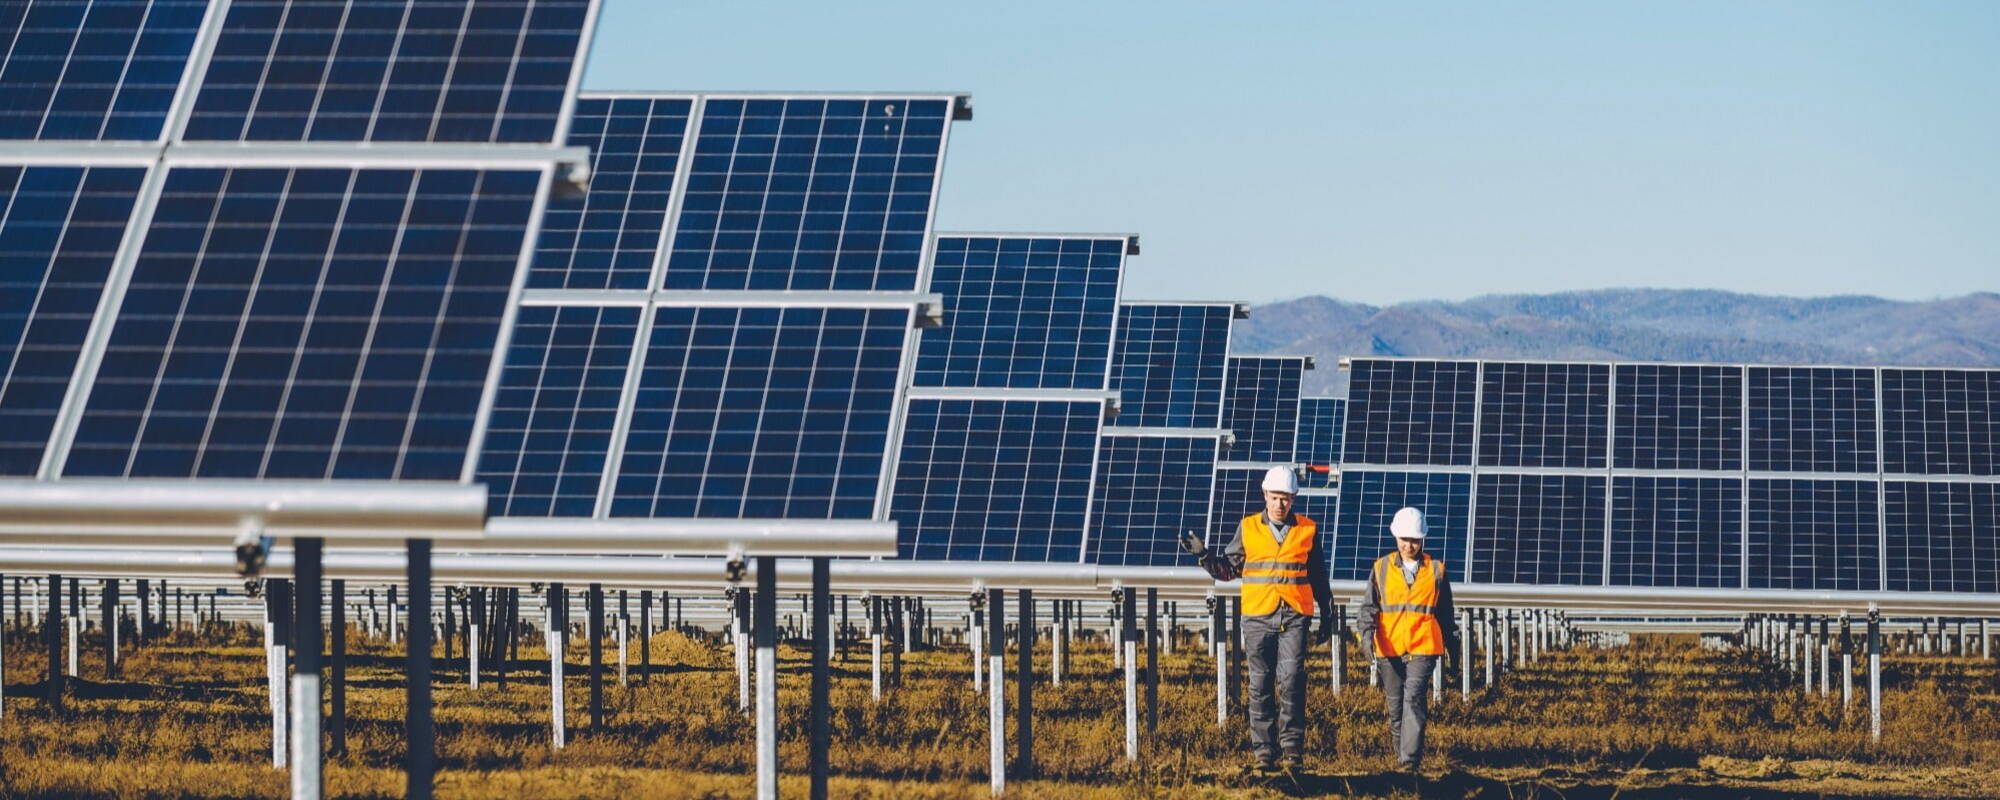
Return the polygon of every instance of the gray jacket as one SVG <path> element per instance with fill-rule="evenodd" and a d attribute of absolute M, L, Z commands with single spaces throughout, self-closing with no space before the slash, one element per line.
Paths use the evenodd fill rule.
<path fill-rule="evenodd" d="M 1381 571 L 1375 569 L 1376 562 L 1370 562 L 1368 581 L 1358 613 L 1356 628 L 1357 640 L 1373 654 L 1373 639 L 1382 607 Z M 1448 573 L 1440 570 L 1436 578 L 1438 601 L 1433 610 L 1448 649 L 1458 647 L 1457 626 Z M 1400 565 L 1402 560 L 1399 554 L 1391 552 L 1388 557 L 1392 558 L 1389 580 L 1404 580 Z"/>
<path fill-rule="evenodd" d="M 1330 586 L 1327 551 L 1325 545 L 1327 532 L 1323 529 L 1315 535 L 1307 556 L 1307 580 L 1315 600 L 1318 616 L 1329 619 L 1335 606 Z M 1234 580 L 1240 577 L 1245 560 L 1244 527 L 1239 521 L 1236 533 L 1231 541 L 1213 561 L 1218 563 L 1203 563 L 1211 575 L 1219 580 Z M 1292 523 L 1296 524 L 1298 516 L 1294 513 Z M 1266 524 L 1271 524 L 1267 515 Z"/>

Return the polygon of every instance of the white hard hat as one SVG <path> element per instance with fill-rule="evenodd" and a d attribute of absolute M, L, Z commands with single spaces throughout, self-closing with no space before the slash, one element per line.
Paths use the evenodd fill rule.
<path fill-rule="evenodd" d="M 1270 468 L 1264 476 L 1261 487 L 1264 491 L 1276 491 L 1296 495 L 1299 490 L 1299 483 L 1296 475 L 1290 467 L 1279 466 Z"/>
<path fill-rule="evenodd" d="M 1423 511 L 1413 507 L 1404 507 L 1396 512 L 1390 524 L 1390 531 L 1394 537 L 1401 539 L 1424 539 L 1427 535 L 1427 527 Z"/>

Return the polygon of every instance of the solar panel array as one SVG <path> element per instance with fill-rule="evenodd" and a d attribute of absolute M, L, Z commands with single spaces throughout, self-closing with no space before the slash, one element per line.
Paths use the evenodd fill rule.
<path fill-rule="evenodd" d="M 551 201 L 534 252 L 519 330 L 501 381 L 497 422 L 480 462 L 493 514 L 510 516 L 771 519 L 872 519 L 886 516 L 894 443 L 907 390 L 919 310 L 930 302 L 916 282 L 950 121 L 964 118 L 964 98 L 949 95 L 791 96 L 584 93 L 577 102 L 568 144 L 592 148 L 592 183 L 588 193 Z"/>
<path fill-rule="evenodd" d="M 1355 359 L 1345 431 L 1336 577 L 1361 578 L 1370 553 L 1387 548 L 1386 520 L 1398 506 L 1415 505 L 1432 514 L 1433 551 L 1442 529 L 1446 547 L 1471 545 L 1460 573 L 1472 582 L 1816 590 L 1995 591 L 2000 535 L 1992 500 L 2000 475 L 1993 456 L 2000 445 L 2000 370 L 1452 361 Z"/>
<path fill-rule="evenodd" d="M 535 224 L 564 154 L 556 148 L 597 4 L 589 0 L 436 0 L 355 4 L 163 0 L 32 0 L 0 9 L 2 138 L 0 240 L 6 295 L 0 300 L 1 384 L 0 474 L 23 477 L 292 478 L 469 480 Z M 368 149 L 340 143 L 413 142 L 406 148 Z M 77 140 L 128 143 L 122 147 L 75 147 Z"/>

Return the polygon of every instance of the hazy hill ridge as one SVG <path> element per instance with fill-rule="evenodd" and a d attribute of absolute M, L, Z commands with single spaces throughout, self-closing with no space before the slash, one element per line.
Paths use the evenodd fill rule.
<path fill-rule="evenodd" d="M 1238 322 L 1233 334 L 1233 352 L 1315 355 L 1320 367 L 1307 375 L 1306 394 L 1345 393 L 1345 374 L 1335 368 L 1338 357 L 1368 355 L 1455 358 L 1660 361 L 1949 366 L 2000 366 L 2000 293 L 1984 292 L 1940 300 L 1904 302 L 1864 296 L 1801 298 L 1750 295 L 1708 290 L 1615 289 L 1538 295 L 1490 295 L 1459 302 L 1421 301 L 1378 307 L 1318 295 L 1253 307 L 1250 319 Z"/>

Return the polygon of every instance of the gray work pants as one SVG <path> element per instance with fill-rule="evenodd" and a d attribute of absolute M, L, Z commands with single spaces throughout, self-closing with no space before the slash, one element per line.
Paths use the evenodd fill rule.
<path fill-rule="evenodd" d="M 1424 736 L 1428 713 L 1427 704 L 1432 676 L 1440 658 L 1434 655 L 1407 655 L 1379 658 L 1380 674 L 1385 696 L 1391 748 L 1396 754 L 1398 767 L 1416 767 L 1422 760 Z"/>
<path fill-rule="evenodd" d="M 1281 753 L 1299 753 L 1303 747 L 1305 712 L 1305 682 L 1303 678 L 1303 661 L 1307 652 L 1307 636 L 1310 618 L 1281 602 L 1272 614 L 1243 617 L 1242 624 L 1243 646 L 1248 656 L 1248 716 L 1253 747 L 1259 759 L 1275 759 Z M 1277 692 L 1273 693 L 1274 676 Z"/>

